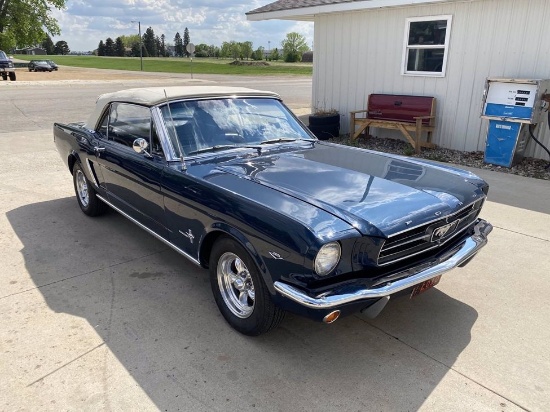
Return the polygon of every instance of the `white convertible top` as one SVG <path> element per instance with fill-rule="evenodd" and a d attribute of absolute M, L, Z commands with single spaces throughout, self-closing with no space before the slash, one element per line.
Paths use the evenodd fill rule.
<path fill-rule="evenodd" d="M 106 94 L 100 95 L 96 103 L 95 110 L 89 118 L 85 126 L 89 129 L 94 129 L 99 118 L 103 112 L 106 105 L 112 102 L 124 102 L 152 106 L 168 101 L 183 99 L 229 97 L 235 96 L 268 97 L 280 98 L 278 94 L 271 92 L 239 87 L 213 86 L 173 86 L 169 87 L 158 87 L 138 88 L 128 89 Z"/>

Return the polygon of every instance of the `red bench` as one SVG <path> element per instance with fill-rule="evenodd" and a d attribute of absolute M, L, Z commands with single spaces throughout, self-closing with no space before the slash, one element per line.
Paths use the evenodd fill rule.
<path fill-rule="evenodd" d="M 422 96 L 379 94 L 371 94 L 368 98 L 367 110 L 350 111 L 350 136 L 354 139 L 358 137 L 364 130 L 368 137 L 369 127 L 383 128 L 400 130 L 405 137 L 415 149 L 416 153 L 420 153 L 420 147 L 436 147 L 431 141 L 432 134 L 435 128 L 435 97 Z M 426 141 L 422 141 L 422 135 L 423 131 L 427 133 Z M 410 132 L 415 132 L 415 138 L 410 134 Z M 365 114 L 360 117 L 356 115 L 361 113 Z"/>

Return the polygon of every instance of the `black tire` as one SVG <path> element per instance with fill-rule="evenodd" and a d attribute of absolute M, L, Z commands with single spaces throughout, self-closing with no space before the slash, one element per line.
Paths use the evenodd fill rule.
<path fill-rule="evenodd" d="M 74 164 L 73 171 L 73 183 L 78 204 L 83 212 L 87 215 L 93 217 L 101 215 L 106 211 L 107 207 L 97 196 L 97 193 L 94 188 L 85 175 L 80 164 L 78 162 Z"/>
<path fill-rule="evenodd" d="M 7 73 L 1 73 L 2 80 L 6 81 L 8 77 Z"/>
<path fill-rule="evenodd" d="M 29 72 L 32 72 L 33 71 L 30 67 L 28 68 Z"/>
<path fill-rule="evenodd" d="M 229 324 L 238 331 L 246 335 L 255 336 L 268 332 L 280 324 L 286 313 L 275 305 L 255 263 L 248 252 L 234 239 L 225 236 L 218 239 L 214 245 L 211 253 L 209 265 L 211 287 L 217 305 L 221 313 Z M 228 275 L 233 275 L 234 279 Z"/>
<path fill-rule="evenodd" d="M 16 81 L 16 73 L 14 72 L 10 72 L 9 75 L 10 81 Z"/>

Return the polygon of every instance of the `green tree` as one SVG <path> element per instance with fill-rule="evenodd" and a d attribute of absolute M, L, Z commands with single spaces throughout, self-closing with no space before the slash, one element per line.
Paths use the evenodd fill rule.
<path fill-rule="evenodd" d="M 125 56 L 125 47 L 123 41 L 121 37 L 117 37 L 115 41 L 114 51 L 116 56 L 123 57 Z"/>
<path fill-rule="evenodd" d="M 228 42 L 223 42 L 221 48 L 220 47 L 220 52 L 219 54 L 221 58 L 227 58 L 231 56 L 231 44 Z"/>
<path fill-rule="evenodd" d="M 203 43 L 196 45 L 195 50 L 195 57 L 209 57 L 209 47 L 207 44 Z"/>
<path fill-rule="evenodd" d="M 166 46 L 166 38 L 164 34 L 163 34 L 160 36 L 159 51 L 160 56 L 165 57 L 166 57 L 167 53 Z"/>
<path fill-rule="evenodd" d="M 235 60 L 237 60 L 241 55 L 241 43 L 238 43 L 234 41 L 232 41 L 229 43 L 230 51 L 230 56 Z"/>
<path fill-rule="evenodd" d="M 270 57 L 269 55 L 269 60 L 273 60 L 276 61 L 280 59 L 280 55 L 278 50 L 279 49 L 275 48 L 271 51 Z"/>
<path fill-rule="evenodd" d="M 178 57 L 183 57 L 184 53 L 183 41 L 179 33 L 180 32 L 177 32 L 174 39 L 175 47 L 175 55 Z"/>
<path fill-rule="evenodd" d="M 53 55 L 55 52 L 55 46 L 51 38 L 47 33 L 46 36 L 46 37 L 41 44 L 42 48 L 45 50 L 48 55 Z"/>
<path fill-rule="evenodd" d="M 140 46 L 139 37 L 138 35 L 138 40 L 134 43 L 131 46 L 131 56 L 134 57 L 140 57 Z"/>
<path fill-rule="evenodd" d="M 147 52 L 146 54 L 144 50 L 144 55 L 151 56 L 157 56 L 157 44 L 156 37 L 154 33 L 154 30 L 150 27 L 148 27 L 143 36 L 143 44 L 144 48 Z"/>
<path fill-rule="evenodd" d="M 208 52 L 210 57 L 219 57 L 219 53 L 220 51 L 219 47 L 218 47 L 214 45 L 210 45 L 208 48 L 209 52 Z"/>
<path fill-rule="evenodd" d="M 294 62 L 301 61 L 301 57 L 303 53 L 310 50 L 307 44 L 305 37 L 296 32 L 292 32 L 287 34 L 285 40 L 282 41 L 283 52 L 284 62 Z"/>
<path fill-rule="evenodd" d="M 105 56 L 105 45 L 103 41 L 104 40 L 100 40 L 97 50 L 97 55 L 100 56 Z"/>
<path fill-rule="evenodd" d="M 55 54 L 59 55 L 66 55 L 70 53 L 70 50 L 68 45 L 66 41 L 61 40 L 61 41 L 56 42 L 54 49 Z"/>
<path fill-rule="evenodd" d="M 109 38 L 106 39 L 105 44 L 105 56 L 114 56 L 115 54 L 115 48 L 113 39 L 109 37 Z"/>
<path fill-rule="evenodd" d="M 44 40 L 46 34 L 56 35 L 60 35 L 60 30 L 57 20 L 51 16 L 51 8 L 63 9 L 67 0 L 0 0 L 0 49 L 9 50 L 17 46 L 21 47 L 34 45 L 39 43 Z"/>
<path fill-rule="evenodd" d="M 187 50 L 187 46 L 190 42 L 190 37 L 188 28 L 187 27 L 184 29 L 183 42 L 183 47 L 184 55 L 187 57 L 191 56 L 190 55 L 190 54 Z"/>
<path fill-rule="evenodd" d="M 253 43 L 249 41 L 248 41 L 241 43 L 241 52 L 242 56 L 249 60 L 253 52 Z"/>
<path fill-rule="evenodd" d="M 134 44 L 138 43 L 139 45 L 139 37 L 138 33 L 133 35 L 122 35 L 118 37 L 121 38 L 125 48 L 131 48 Z M 139 52 L 139 47 L 138 49 L 138 54 Z"/>
<path fill-rule="evenodd" d="M 258 60 L 263 60 L 264 56 L 264 47 L 260 46 L 259 46 L 257 50 L 253 53 L 252 58 L 253 60 L 260 61 Z"/>

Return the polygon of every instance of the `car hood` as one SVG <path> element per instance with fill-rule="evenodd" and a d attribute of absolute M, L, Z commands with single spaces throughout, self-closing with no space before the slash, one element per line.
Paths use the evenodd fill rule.
<path fill-rule="evenodd" d="M 218 164 L 218 169 L 256 182 L 316 206 L 344 220 L 365 235 L 387 236 L 437 219 L 456 212 L 465 206 L 485 196 L 484 190 L 485 183 L 475 175 L 468 172 L 406 158 L 339 145 L 316 142 L 300 149 L 274 150 L 256 157 L 234 158 Z"/>

